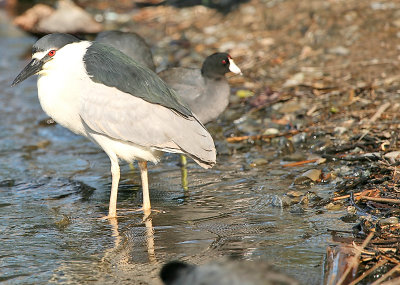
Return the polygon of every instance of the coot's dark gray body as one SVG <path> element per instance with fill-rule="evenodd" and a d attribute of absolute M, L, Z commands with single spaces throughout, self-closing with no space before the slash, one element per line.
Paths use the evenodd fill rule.
<path fill-rule="evenodd" d="M 285 285 L 299 285 L 299 282 L 279 272 L 271 265 L 261 261 L 238 261 L 227 259 L 220 261 L 198 266 L 176 261 L 171 262 L 163 266 L 160 276 L 165 285 L 252 285 L 274 285 L 278 284 Z"/>
<path fill-rule="evenodd" d="M 214 120 L 225 110 L 229 103 L 230 87 L 224 75 L 230 71 L 236 73 L 240 73 L 240 69 L 236 65 L 228 54 L 224 53 L 216 53 L 206 58 L 201 69 L 185 68 L 180 67 L 176 68 L 172 68 L 162 71 L 158 74 L 181 98 L 190 108 L 203 124 L 207 123 Z"/>
<path fill-rule="evenodd" d="M 155 66 L 150 48 L 145 41 L 141 36 L 137 34 L 132 32 L 110 31 L 106 31 L 98 34 L 95 41 L 101 43 L 111 46 L 119 50 L 129 56 L 136 61 L 141 64 L 155 71 Z"/>

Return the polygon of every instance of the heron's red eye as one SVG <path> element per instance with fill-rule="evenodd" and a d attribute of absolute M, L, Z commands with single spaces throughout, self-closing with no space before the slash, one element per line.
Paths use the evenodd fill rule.
<path fill-rule="evenodd" d="M 55 50 L 51 50 L 48 52 L 48 56 L 53 57 L 55 55 L 56 51 Z"/>

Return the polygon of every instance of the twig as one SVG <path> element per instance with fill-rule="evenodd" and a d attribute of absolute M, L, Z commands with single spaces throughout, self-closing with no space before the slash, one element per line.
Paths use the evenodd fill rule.
<path fill-rule="evenodd" d="M 284 167 L 292 167 L 299 166 L 305 164 L 312 163 L 318 161 L 318 159 L 310 159 L 312 160 L 307 160 L 295 162 L 282 165 Z"/>
<path fill-rule="evenodd" d="M 400 265 L 397 265 L 385 274 L 382 276 L 377 280 L 370 285 L 376 285 L 380 284 L 393 274 L 395 272 L 398 270 L 400 270 Z"/>
<path fill-rule="evenodd" d="M 374 197 L 364 196 L 360 196 L 359 199 L 364 199 L 370 201 L 386 203 L 400 204 L 400 199 L 394 199 L 386 198 Z"/>
<path fill-rule="evenodd" d="M 381 257 L 395 264 L 400 265 L 400 262 L 398 260 L 391 257 L 385 256 L 386 255 L 381 255 Z"/>
<path fill-rule="evenodd" d="M 380 106 L 376 112 L 369 120 L 369 122 L 374 122 L 379 118 L 380 118 L 384 111 L 391 106 L 392 103 L 390 102 L 386 102 L 386 103 Z"/>
<path fill-rule="evenodd" d="M 372 193 L 372 192 L 376 190 L 364 190 L 364 191 L 352 194 L 355 196 L 358 196 Z M 332 198 L 332 201 L 336 201 L 345 199 L 350 198 L 350 195 L 345 195 L 341 196 Z"/>
<path fill-rule="evenodd" d="M 381 260 L 368 270 L 366 271 L 360 276 L 354 280 L 350 283 L 347 285 L 354 285 L 361 281 L 362 280 L 367 276 L 378 268 L 382 266 L 388 262 L 388 260 Z"/>
<path fill-rule="evenodd" d="M 242 136 L 226 138 L 227 142 L 240 142 L 246 140 L 263 140 L 268 139 L 285 136 L 292 136 L 301 132 L 306 132 L 311 131 L 307 128 L 306 128 L 302 130 L 293 130 L 276 134 L 264 135 L 243 136 Z"/>

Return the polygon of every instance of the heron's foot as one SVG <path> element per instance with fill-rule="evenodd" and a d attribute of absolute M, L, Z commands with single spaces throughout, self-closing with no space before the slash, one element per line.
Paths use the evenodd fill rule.
<path fill-rule="evenodd" d="M 116 219 L 122 216 L 114 215 L 112 216 L 108 215 L 106 216 L 104 216 L 99 219 L 101 220 L 105 220 Z"/>
<path fill-rule="evenodd" d="M 143 207 L 140 208 L 136 210 L 133 211 L 138 212 L 143 212 L 144 216 L 147 217 L 154 213 L 160 214 L 161 213 L 165 213 L 165 211 L 163 210 L 157 210 L 152 208 L 150 209 L 143 209 Z"/>
<path fill-rule="evenodd" d="M 139 213 L 143 213 L 144 217 L 145 216 L 144 220 L 152 214 L 166 213 L 165 212 L 164 210 L 157 210 L 152 208 L 150 209 L 143 209 L 143 207 L 141 207 L 137 209 L 119 209 L 118 212 L 119 213 L 118 217 L 120 217 L 120 215 L 126 215 Z"/>

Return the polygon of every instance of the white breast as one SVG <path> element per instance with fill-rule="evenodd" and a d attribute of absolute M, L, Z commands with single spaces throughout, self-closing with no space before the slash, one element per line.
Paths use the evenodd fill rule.
<path fill-rule="evenodd" d="M 52 60 L 46 63 L 39 75 L 38 82 L 38 95 L 40 103 L 44 111 L 58 123 L 63 126 L 78 134 L 85 135 L 85 131 L 79 115 L 80 94 L 84 91 L 87 82 L 91 80 L 86 73 L 83 62 L 83 57 L 91 42 L 83 41 L 85 42 L 74 43 L 67 45 L 58 51 Z"/>

